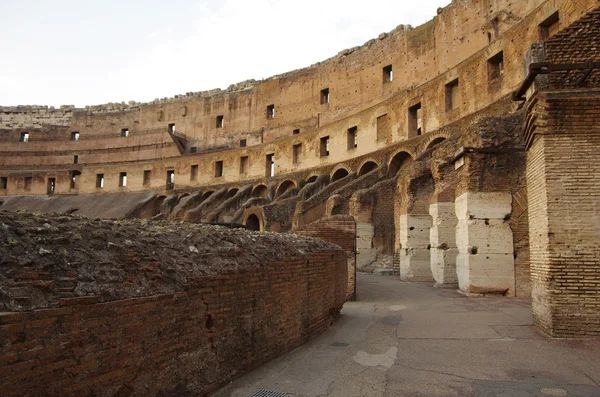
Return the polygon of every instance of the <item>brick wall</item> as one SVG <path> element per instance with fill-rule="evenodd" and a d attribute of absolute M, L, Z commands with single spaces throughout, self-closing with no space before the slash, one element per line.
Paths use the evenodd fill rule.
<path fill-rule="evenodd" d="M 337 316 L 345 299 L 346 271 L 346 256 L 342 251 L 329 250 L 270 263 L 263 268 L 212 277 L 201 277 L 190 281 L 188 291 L 98 304 L 99 297 L 64 298 L 58 308 L 17 313 L 0 313 L 0 388 L 3 396 L 64 396 L 87 395 L 105 396 L 204 395 L 243 373 L 298 346 L 327 328 Z"/>
<path fill-rule="evenodd" d="M 597 120 L 600 115 L 600 90 L 566 91 L 541 93 L 532 111 L 536 116 L 535 129 L 529 129 L 528 134 L 533 136 L 528 153 L 527 168 L 531 262 L 533 289 L 533 313 L 535 323 L 550 335 L 560 337 L 600 336 L 600 213 L 598 209 L 600 202 L 600 165 L 598 161 L 598 148 L 600 144 L 600 127 Z"/>
<path fill-rule="evenodd" d="M 356 296 L 356 284 L 355 280 L 356 270 L 356 222 L 352 216 L 337 215 L 323 219 L 304 226 L 293 232 L 299 235 L 308 236 L 321 239 L 339 246 L 346 251 L 347 259 L 347 269 L 348 277 L 347 282 L 346 296 L 347 300 L 355 300 Z"/>

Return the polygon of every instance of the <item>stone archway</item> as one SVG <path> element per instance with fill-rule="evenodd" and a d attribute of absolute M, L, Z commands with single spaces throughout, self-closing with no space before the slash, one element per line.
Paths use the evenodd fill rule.
<path fill-rule="evenodd" d="M 388 171 L 388 177 L 392 177 L 396 176 L 401 168 L 406 165 L 411 163 L 413 161 L 413 157 L 407 151 L 402 151 L 395 154 L 389 164 Z"/>
<path fill-rule="evenodd" d="M 377 163 L 373 161 L 366 161 L 360 168 L 358 175 L 359 177 L 371 172 L 375 170 L 379 167 Z"/>
<path fill-rule="evenodd" d="M 334 182 L 343 178 L 349 175 L 349 173 L 347 169 L 343 168 L 340 168 L 336 170 L 331 177 L 331 182 Z"/>
<path fill-rule="evenodd" d="M 444 137 L 439 137 L 434 139 L 427 145 L 426 150 L 430 149 L 446 140 L 446 138 Z"/>
<path fill-rule="evenodd" d="M 253 214 L 250 214 L 247 218 L 245 222 L 245 225 L 248 230 L 260 231 L 260 221 L 257 215 Z"/>
<path fill-rule="evenodd" d="M 288 190 L 296 187 L 296 184 L 292 181 L 290 180 L 286 180 L 280 184 L 276 191 L 276 196 L 274 197 L 278 197 L 280 196 Z"/>

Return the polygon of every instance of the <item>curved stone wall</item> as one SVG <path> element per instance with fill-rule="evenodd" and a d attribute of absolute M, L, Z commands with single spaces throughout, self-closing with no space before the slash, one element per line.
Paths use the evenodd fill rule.
<path fill-rule="evenodd" d="M 1 151 L 0 176 L 7 178 L 6 189 L 0 190 L 1 195 L 46 193 L 49 178 L 56 178 L 56 194 L 139 190 L 161 190 L 167 187 L 167 172 L 174 171 L 176 187 L 189 187 L 257 179 L 268 176 L 267 155 L 273 155 L 275 175 L 310 169 L 366 155 L 393 143 L 411 139 L 418 134 L 427 134 L 486 107 L 511 93 L 525 77 L 521 60 L 530 43 L 539 39 L 539 25 L 557 10 L 560 16 L 556 29 L 567 25 L 592 7 L 594 1 L 545 1 L 523 2 L 470 0 L 453 2 L 431 21 L 417 28 L 400 27 L 360 47 L 344 51 L 325 62 L 259 82 L 247 82 L 223 91 L 190 94 L 149 104 L 111 105 L 81 109 L 66 107 L 56 110 L 40 107 L 0 108 Z M 500 51 L 503 55 L 498 76 L 490 79 L 490 62 L 497 62 Z M 386 82 L 384 69 L 391 64 L 393 81 Z M 128 180 L 127 186 L 120 186 L 119 174 L 126 172 Z M 269 120 L 266 108 L 275 105 L 275 116 Z M 29 132 L 29 142 L 18 142 L 22 132 Z M 96 187 L 99 173 L 106 178 L 101 188 Z M 321 97 L 322 89 L 328 89 L 328 101 Z M 70 140 L 74 132 L 79 132 L 79 141 Z M 223 116 L 222 129 L 217 124 L 217 116 Z M 78 172 L 75 186 L 71 182 L 74 171 Z M 149 179 L 144 184 L 144 171 L 150 171 Z M 348 138 L 354 126 L 356 138 Z M 171 123 L 175 125 L 173 134 L 168 134 Z M 127 130 L 129 136 L 121 137 L 122 130 Z"/>
<path fill-rule="evenodd" d="M 347 255 L 341 248 L 316 239 L 234 230 L 213 226 L 140 221 L 96 221 L 64 216 L 49 216 L 0 212 L 0 245 L 3 249 L 0 283 L 0 386 L 3 396 L 43 395 L 54 396 L 88 395 L 107 396 L 205 395 L 247 371 L 298 346 L 327 328 L 338 315 L 346 297 Z"/>

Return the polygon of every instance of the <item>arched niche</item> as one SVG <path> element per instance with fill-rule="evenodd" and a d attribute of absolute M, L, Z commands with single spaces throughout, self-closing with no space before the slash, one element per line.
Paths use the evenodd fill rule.
<path fill-rule="evenodd" d="M 276 191 L 276 197 L 278 197 L 280 196 L 288 190 L 296 187 L 296 185 L 293 181 L 289 180 L 286 180 L 280 184 Z"/>
<path fill-rule="evenodd" d="M 412 156 L 406 151 L 401 151 L 394 155 L 394 156 L 390 162 L 388 169 L 388 173 L 389 177 L 394 177 L 404 165 L 410 164 L 413 160 Z"/>
<path fill-rule="evenodd" d="M 224 200 L 231 198 L 236 195 L 239 190 L 238 188 L 231 188 L 227 193 L 224 198 Z"/>
<path fill-rule="evenodd" d="M 433 140 L 427 145 L 426 150 L 432 148 L 437 145 L 446 140 L 446 138 L 444 137 L 439 137 Z"/>
<path fill-rule="evenodd" d="M 256 198 L 261 197 L 266 197 L 268 192 L 268 189 L 266 185 L 260 184 L 261 185 L 257 185 L 252 191 L 251 196 Z"/>
<path fill-rule="evenodd" d="M 250 214 L 247 218 L 245 222 L 245 224 L 246 228 L 250 230 L 259 231 L 261 230 L 260 225 L 260 221 L 257 215 L 255 214 Z"/>
<path fill-rule="evenodd" d="M 359 177 L 364 175 L 377 169 L 378 168 L 378 164 L 373 161 L 367 161 L 360 167 L 358 175 Z"/>
<path fill-rule="evenodd" d="M 348 170 L 344 168 L 339 168 L 332 174 L 331 178 L 331 182 L 334 182 L 341 179 L 345 177 L 350 174 L 349 173 Z"/>

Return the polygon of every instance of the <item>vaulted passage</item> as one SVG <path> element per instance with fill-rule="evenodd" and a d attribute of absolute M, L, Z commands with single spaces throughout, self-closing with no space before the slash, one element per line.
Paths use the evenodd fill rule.
<path fill-rule="evenodd" d="M 343 178 L 350 174 L 349 173 L 346 169 L 342 168 L 340 168 L 333 174 L 331 178 L 331 182 L 334 182 Z"/>
<path fill-rule="evenodd" d="M 372 161 L 368 161 L 370 162 L 366 162 L 360 169 L 358 175 L 361 176 L 365 175 L 368 173 L 373 171 L 378 168 L 378 164 Z"/>
<path fill-rule="evenodd" d="M 296 184 L 292 181 L 289 180 L 282 183 L 281 183 L 277 190 L 276 195 L 277 198 L 290 189 L 295 188 L 296 186 Z"/>
<path fill-rule="evenodd" d="M 388 173 L 389 177 L 395 176 L 403 166 L 408 164 L 412 162 L 412 156 L 407 152 L 399 152 L 393 157 L 391 161 L 388 169 Z"/>
<path fill-rule="evenodd" d="M 246 221 L 246 225 L 247 229 L 256 231 L 260 231 L 260 222 L 258 218 L 255 214 L 250 214 L 252 215 L 249 215 Z"/>

